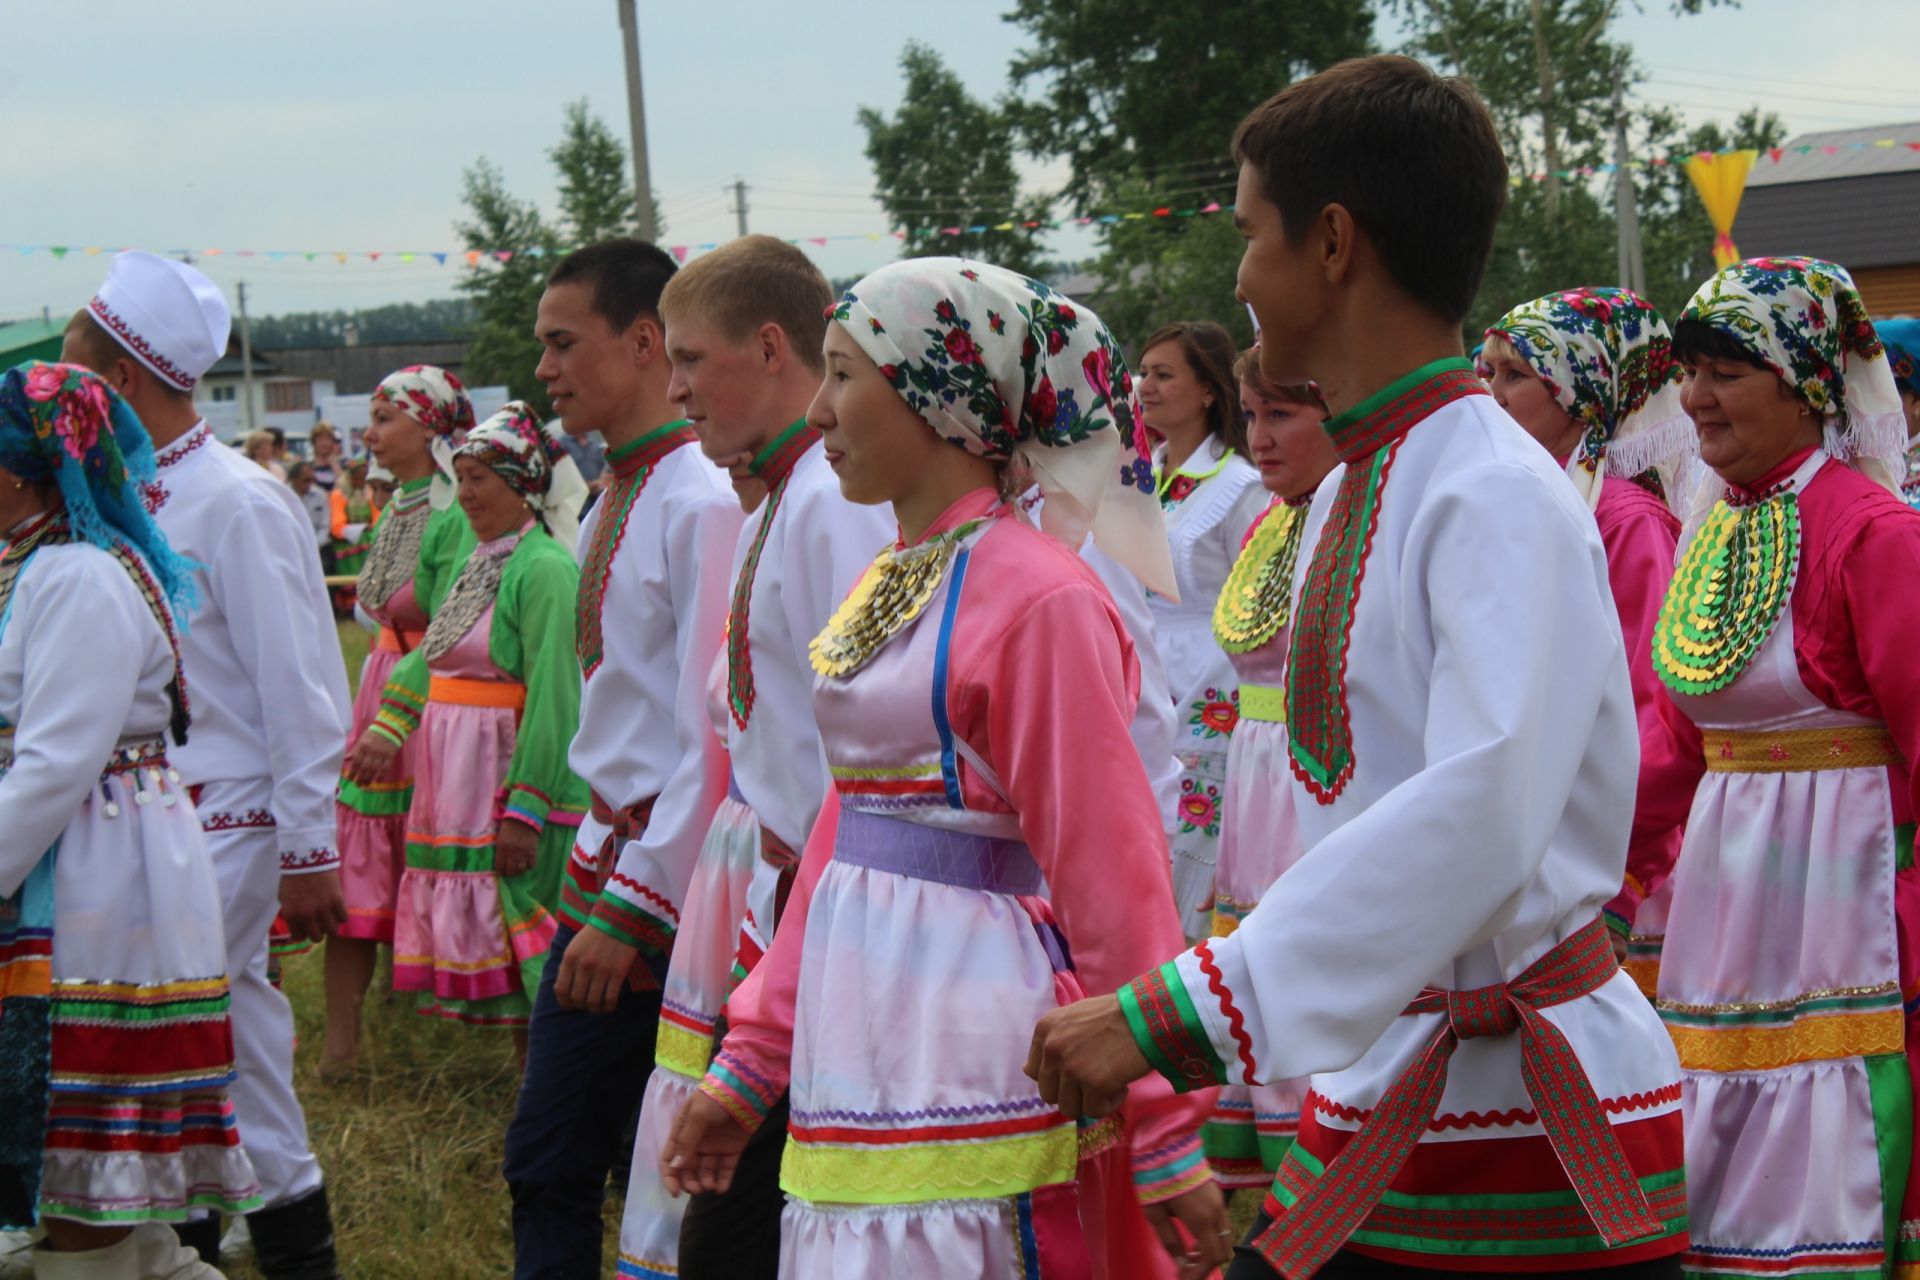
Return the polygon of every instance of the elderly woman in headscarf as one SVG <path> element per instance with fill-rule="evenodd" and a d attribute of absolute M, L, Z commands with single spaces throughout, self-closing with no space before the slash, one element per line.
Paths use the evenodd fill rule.
<path fill-rule="evenodd" d="M 143 506 L 143 487 L 154 479 L 154 450 L 135 414 L 98 376 L 73 366 L 28 362 L 0 375 L 0 815 L 0 1188 L 0 1227 L 43 1226 L 45 1239 L 33 1250 L 34 1274 L 49 1277 L 217 1277 L 166 1226 L 208 1209 L 237 1214 L 258 1206 L 258 1185 L 240 1144 L 227 1091 L 234 1072 L 220 898 L 193 806 L 167 761 L 168 739 L 183 743 L 190 719 L 175 626 L 193 603 L 192 565 L 176 555 Z"/>
<path fill-rule="evenodd" d="M 1920 1261 L 1920 1219 L 1912 1176 L 1914 1003 L 1920 991 L 1919 913 L 1910 845 L 1920 747 L 1920 671 L 1910 652 L 1920 621 L 1920 517 L 1896 496 L 1908 432 L 1883 346 L 1846 271 L 1830 262 L 1793 258 L 1751 260 L 1722 269 L 1699 290 L 1674 324 L 1674 355 L 1686 368 L 1682 395 L 1707 469 L 1652 640 L 1655 673 L 1705 738 L 1697 784 L 1673 795 L 1671 817 L 1685 817 L 1685 840 L 1667 892 L 1645 903 L 1637 930 L 1657 958 L 1657 1001 L 1682 1063 L 1691 1247 L 1685 1267 L 1727 1275 L 1802 1273 L 1885 1275 Z"/>
<path fill-rule="evenodd" d="M 728 1002 L 729 1031 L 699 1092 L 682 1112 L 663 1164 L 670 1189 L 715 1190 L 783 1085 L 791 1090 L 781 1274 L 798 1277 L 1172 1275 L 1176 1250 L 1192 1270 L 1225 1260 L 1228 1221 L 1197 1136 L 1211 1091 L 1176 1098 L 1165 1084 L 1136 1086 L 1120 1113 L 1083 1129 L 1041 1098 L 1023 1071 L 1034 1021 L 1057 1004 L 1116 988 L 1132 971 L 1181 949 L 1160 812 L 1130 735 L 1139 663 L 1110 597 L 1076 552 L 1086 534 L 1151 588 L 1167 592 L 1173 574 L 1144 434 L 1127 406 L 1131 380 L 1113 337 L 1095 316 L 1039 283 L 993 266 L 937 257 L 891 264 L 854 285 L 830 315 L 824 384 L 808 415 L 850 501 L 891 504 L 900 529 L 813 644 L 815 703 L 837 799 L 816 826 L 772 952 Z M 1023 522 L 1007 499 L 1038 480 L 1045 533 Z"/>
<path fill-rule="evenodd" d="M 1688 787 L 1698 758 L 1699 734 L 1672 707 L 1651 667 L 1654 622 L 1672 574 L 1681 523 L 1671 504 L 1682 503 L 1694 460 L 1693 428 L 1680 402 L 1681 367 L 1672 360 L 1670 330 L 1658 312 L 1631 291 L 1617 288 L 1580 288 L 1547 295 L 1515 308 L 1489 328 L 1479 357 L 1497 402 L 1562 465 L 1593 513 L 1606 551 L 1608 575 L 1625 643 L 1640 739 L 1639 792 L 1651 795 Z M 1622 891 L 1604 911 L 1617 954 L 1624 959 L 1639 904 L 1663 883 L 1678 852 L 1681 833 L 1672 813 L 1636 809 Z"/>
<path fill-rule="evenodd" d="M 474 409 L 458 377 L 434 366 L 412 365 L 388 375 L 371 396 L 366 442 L 375 459 L 399 481 L 395 496 L 374 529 L 357 584 L 358 603 L 380 628 L 362 668 L 352 723 L 353 748 L 338 790 L 338 825 L 347 921 L 327 942 L 326 977 L 327 1015 L 322 1071 L 349 1067 L 357 1056 L 362 1004 L 375 968 L 378 946 L 393 944 L 398 887 L 405 864 L 408 813 L 417 763 L 414 752 L 376 724 L 377 713 L 386 702 L 417 709 L 425 704 L 424 668 L 411 683 L 393 681 L 401 658 L 419 647 L 429 622 L 475 542 L 472 527 L 453 502 L 452 452 L 474 425 Z M 349 501 L 335 493 L 342 512 Z"/>
<path fill-rule="evenodd" d="M 1920 508 L 1920 320 L 1910 316 L 1898 316 L 1877 323 L 1876 329 L 1884 345 L 1900 398 L 1908 437 L 1904 475 L 1901 482 L 1902 496 L 1909 506 Z"/>
<path fill-rule="evenodd" d="M 578 722 L 580 685 L 575 646 L 577 508 L 586 486 L 558 441 L 521 402 L 513 402 L 472 432 L 453 455 L 459 502 L 478 542 L 437 608 L 419 644 L 396 668 L 396 684 L 426 672 L 427 699 L 418 710 L 389 700 L 376 715 L 377 729 L 399 740 L 420 736 L 395 930 L 394 987 L 422 993 L 422 1010 L 472 1025 L 513 1028 L 522 1054 L 531 1004 L 552 935 L 560 876 L 590 797 L 585 784 L 568 768 L 567 751 Z"/>

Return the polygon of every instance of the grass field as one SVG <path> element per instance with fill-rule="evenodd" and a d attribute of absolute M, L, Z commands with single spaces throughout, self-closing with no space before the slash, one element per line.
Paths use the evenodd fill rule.
<path fill-rule="evenodd" d="M 419 1017 L 411 997 L 392 994 L 384 963 L 367 1004 L 360 1070 L 343 1078 L 322 1080 L 316 1072 L 324 1022 L 322 951 L 287 959 L 283 978 L 297 1021 L 296 1087 L 306 1108 L 312 1146 L 323 1167 L 332 1200 L 343 1272 L 351 1280 L 461 1280 L 509 1276 L 512 1258 L 509 1200 L 500 1173 L 503 1137 L 519 1082 L 508 1037 Z M 355 678 L 367 647 L 367 633 L 351 623 L 341 626 L 341 644 Z M 614 1199 L 606 1210 L 603 1276 L 612 1277 L 621 1203 Z M 1260 1200 L 1256 1195 L 1241 1195 L 1234 1206 L 1236 1226 L 1246 1228 Z M 227 1269 L 233 1280 L 257 1280 L 257 1272 L 242 1264 Z"/>

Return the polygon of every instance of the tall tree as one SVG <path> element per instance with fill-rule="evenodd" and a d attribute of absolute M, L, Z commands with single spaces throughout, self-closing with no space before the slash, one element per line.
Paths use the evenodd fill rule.
<path fill-rule="evenodd" d="M 545 275 L 544 254 L 559 247 L 559 238 L 532 202 L 519 199 L 508 190 L 499 169 L 483 158 L 465 172 L 463 198 L 469 209 L 469 219 L 455 225 L 469 249 L 483 253 L 459 287 L 473 299 L 477 318 L 466 367 L 467 379 L 475 385 L 505 384 L 514 397 L 530 402 L 543 416 L 550 408 L 543 387 L 533 373 L 540 357 L 540 345 L 532 330 Z"/>
<path fill-rule="evenodd" d="M 626 153 L 608 126 L 581 101 L 567 105 L 560 141 L 548 153 L 558 180 L 558 219 L 550 222 L 535 203 L 513 195 L 498 168 L 483 158 L 465 172 L 463 195 L 470 216 L 455 226 L 469 250 L 482 252 L 459 287 L 472 298 L 476 317 L 466 371 L 475 385 L 503 384 L 544 415 L 550 408 L 544 388 L 534 375 L 541 347 L 532 330 L 550 260 L 570 248 L 634 231 L 632 191 L 626 177 Z M 665 230 L 656 205 L 656 225 Z"/>
<path fill-rule="evenodd" d="M 1412 30 L 1409 51 L 1471 78 L 1493 112 L 1516 184 L 1497 232 L 1493 259 L 1466 327 L 1471 338 L 1513 305 L 1559 288 L 1617 282 L 1616 219 L 1611 182 L 1592 173 L 1613 158 L 1615 76 L 1630 85 L 1636 78 L 1630 47 L 1609 37 L 1622 0 L 1392 0 Z M 1630 121 L 1642 141 L 1635 151 L 1682 144 L 1678 122 L 1669 116 L 1660 121 Z M 1667 235 L 1642 228 L 1649 280 L 1670 275 Z M 1675 18 L 1739 0 L 1665 0 Z M 1636 174 L 1637 205 L 1644 204 L 1651 184 L 1644 174 Z M 1649 210 L 1658 229 L 1662 210 Z"/>
<path fill-rule="evenodd" d="M 1295 79 L 1372 49 L 1373 4 L 1354 0 L 1210 0 L 1206 4 L 1147 0 L 1017 0 L 1006 17 L 1030 38 L 1009 67 L 1013 84 L 1023 95 L 1010 110 L 1024 148 L 1033 155 L 1067 162 L 1069 173 L 1062 196 L 1079 212 L 1126 213 L 1168 209 L 1169 217 L 1117 221 L 1104 229 L 1101 254 L 1086 267 L 1103 280 L 1102 313 L 1126 341 L 1137 342 L 1156 325 L 1172 319 L 1218 319 L 1246 340 L 1251 327 L 1233 294 L 1241 241 L 1224 216 L 1196 216 L 1211 203 L 1231 204 L 1238 173 L 1229 155 L 1232 132 L 1249 111 Z"/>
<path fill-rule="evenodd" d="M 1181 194 L 1230 201 L 1234 182 L 1228 151 L 1232 130 L 1247 112 L 1293 80 L 1372 48 L 1373 5 L 1352 0 L 1210 0 L 1206 4 L 1145 0 L 1017 0 L 1005 16 L 1032 40 L 1015 57 L 1009 71 L 1016 88 L 1035 92 L 1019 104 L 1015 117 L 1025 147 L 1035 155 L 1064 158 L 1071 166 L 1065 196 L 1080 205 L 1105 201 L 1114 181 L 1149 180 L 1167 198 Z"/>
<path fill-rule="evenodd" d="M 901 104 L 890 118 L 874 108 L 861 106 L 856 117 L 867 135 L 866 154 L 874 169 L 877 196 L 897 229 L 906 232 L 902 256 L 950 254 L 974 257 L 1033 275 L 1044 269 L 1038 231 L 1022 224 L 1046 222 L 1049 202 L 1041 198 L 1021 199 L 1012 131 L 1004 109 L 975 99 L 932 47 L 909 41 L 899 58 L 904 80 Z M 965 229 L 981 225 L 988 229 L 977 232 Z M 945 231 L 961 227 L 957 237 Z"/>

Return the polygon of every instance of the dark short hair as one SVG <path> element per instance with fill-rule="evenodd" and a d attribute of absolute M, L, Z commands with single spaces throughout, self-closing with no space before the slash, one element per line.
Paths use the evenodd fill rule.
<path fill-rule="evenodd" d="M 1213 392 L 1213 399 L 1207 410 L 1209 430 L 1224 443 L 1244 456 L 1247 451 L 1247 430 L 1238 395 L 1238 386 L 1233 371 L 1237 350 L 1232 337 L 1224 327 L 1212 321 L 1170 323 L 1155 331 L 1140 348 L 1141 361 L 1153 347 L 1171 343 L 1178 346 L 1195 376 Z"/>
<path fill-rule="evenodd" d="M 1723 360 L 1745 364 L 1757 369 L 1776 372 L 1759 354 L 1725 331 L 1699 320 L 1681 318 L 1672 327 L 1671 354 L 1676 361 L 1690 365 L 1702 359 Z"/>
<path fill-rule="evenodd" d="M 1493 118 L 1468 80 L 1441 76 L 1413 59 L 1393 54 L 1347 60 L 1280 91 L 1242 120 L 1232 141 L 1235 158 L 1259 171 L 1262 193 L 1278 208 L 1284 234 L 1296 242 L 1327 205 L 1342 205 L 1372 242 L 1395 283 L 1420 305 L 1456 325 L 1465 319 L 1479 288 L 1508 191 L 1508 170 Z"/>
<path fill-rule="evenodd" d="M 548 287 L 575 282 L 590 288 L 592 310 L 616 333 L 624 333 L 640 317 L 659 319 L 659 298 L 677 268 L 674 259 L 657 245 L 635 238 L 615 238 L 584 247 L 567 255 L 548 273 Z"/>

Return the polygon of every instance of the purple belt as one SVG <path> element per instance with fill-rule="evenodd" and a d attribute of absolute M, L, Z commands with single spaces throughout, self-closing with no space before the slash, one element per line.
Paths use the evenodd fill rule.
<path fill-rule="evenodd" d="M 839 862 L 974 890 L 1015 895 L 1036 895 L 1044 892 L 1044 879 L 1025 842 L 942 829 L 848 808 L 841 809 L 833 858 Z"/>

